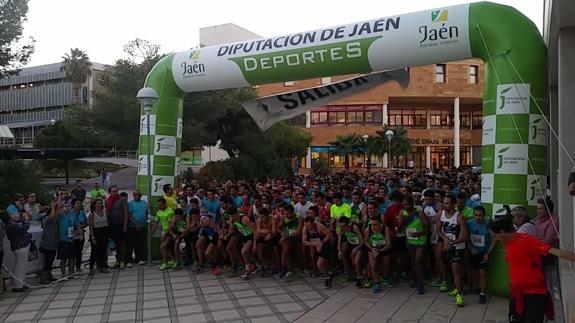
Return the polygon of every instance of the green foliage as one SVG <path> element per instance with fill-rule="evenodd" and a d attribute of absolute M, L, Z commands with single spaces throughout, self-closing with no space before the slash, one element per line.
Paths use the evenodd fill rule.
<path fill-rule="evenodd" d="M 374 139 L 373 143 L 370 147 L 375 155 L 382 156 L 387 153 L 389 153 L 388 149 L 389 145 L 391 149 L 391 156 L 394 157 L 405 155 L 411 152 L 411 143 L 407 134 L 407 130 L 401 126 L 392 128 L 386 125 L 382 130 L 377 131 L 377 135 Z M 394 136 L 392 138 L 391 143 L 389 143 L 385 134 L 388 130 L 392 130 L 394 132 Z"/>
<path fill-rule="evenodd" d="M 126 166 L 102 162 L 90 162 L 82 160 L 71 160 L 69 163 L 69 176 L 73 178 L 92 178 L 100 176 L 101 170 L 105 168 L 107 171 L 114 172 L 120 170 Z M 61 178 L 65 177 L 65 161 L 58 159 L 38 159 L 30 162 L 29 165 L 39 177 L 48 178 Z"/>
<path fill-rule="evenodd" d="M 30 165 L 26 165 L 22 160 L 0 160 L 0 183 L 3 183 L 0 186 L 0 208 L 5 209 L 8 204 L 10 204 L 16 193 L 26 194 L 32 192 L 36 193 L 40 201 L 44 203 L 48 201 L 45 195 L 46 190 L 40 183 L 39 179 L 35 173 L 35 169 Z"/>
<path fill-rule="evenodd" d="M 315 158 L 317 159 L 312 160 L 312 166 L 313 174 L 316 175 L 324 176 L 329 175 L 331 171 L 328 160 L 320 158 Z"/>
<path fill-rule="evenodd" d="M 87 54 L 81 50 L 77 48 L 70 49 L 70 54 L 66 53 L 62 58 L 64 60 L 61 69 L 65 74 L 67 80 L 73 84 L 73 89 L 75 97 L 75 103 L 78 104 L 80 103 L 79 96 L 80 89 L 83 83 L 87 81 L 87 80 L 91 74 L 91 69 L 92 63 L 91 63 Z"/>
<path fill-rule="evenodd" d="M 355 133 L 348 135 L 337 135 L 336 140 L 328 143 L 329 144 L 335 147 L 334 153 L 340 156 L 344 156 L 344 167 L 346 170 L 349 169 L 349 155 L 352 154 L 362 152 L 363 144 L 361 137 Z"/>
<path fill-rule="evenodd" d="M 29 61 L 30 57 L 34 50 L 34 41 L 31 37 L 27 43 L 22 43 L 23 24 L 27 20 L 26 15 L 28 11 L 28 0 L 4 0 L 0 2 L 0 78 L 10 75 L 19 73 L 17 69 L 23 66 Z"/>

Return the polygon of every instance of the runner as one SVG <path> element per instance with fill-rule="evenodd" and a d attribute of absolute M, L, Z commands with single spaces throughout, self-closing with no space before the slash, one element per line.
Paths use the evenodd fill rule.
<path fill-rule="evenodd" d="M 280 208 L 283 214 L 282 219 L 280 222 L 280 231 L 282 236 L 280 240 L 282 265 L 283 265 L 282 272 L 280 272 L 280 278 L 284 280 L 284 282 L 291 282 L 293 279 L 293 268 L 292 253 L 297 252 L 297 248 L 301 244 L 301 240 L 303 224 L 302 218 L 295 215 L 293 206 L 289 204 L 283 204 Z"/>
<path fill-rule="evenodd" d="M 161 243 L 160 247 L 162 255 L 162 263 L 159 268 L 162 271 L 172 267 L 174 263 L 172 252 L 173 240 L 168 231 L 171 221 L 174 216 L 174 211 L 170 208 L 167 207 L 167 201 L 163 198 L 158 199 L 158 210 L 156 214 L 157 219 L 152 231 L 152 233 L 156 231 L 160 224 L 162 228 L 162 234 Z"/>
<path fill-rule="evenodd" d="M 263 278 L 269 277 L 272 264 L 276 264 L 277 260 L 277 255 L 279 243 L 279 236 L 273 231 L 274 223 L 274 218 L 270 214 L 269 208 L 261 208 L 259 211 L 260 215 L 257 221 L 256 235 L 257 237 L 257 255 L 263 266 L 261 276 Z"/>
<path fill-rule="evenodd" d="M 483 206 L 478 206 L 474 208 L 474 218 L 466 222 L 469 233 L 469 248 L 471 256 L 471 264 L 474 278 L 479 277 L 479 286 L 480 290 L 479 299 L 479 304 L 485 304 L 487 301 L 486 289 L 487 283 L 487 267 L 488 269 L 490 255 L 495 245 L 491 243 L 491 239 L 488 227 L 489 223 L 485 220 L 485 210 Z M 472 279 L 472 281 L 476 281 L 476 279 Z"/>
<path fill-rule="evenodd" d="M 325 288 L 332 288 L 332 275 L 329 269 L 329 258 L 331 253 L 332 237 L 330 230 L 320 223 L 315 222 L 313 215 L 305 218 L 305 229 L 302 233 L 302 237 L 303 245 L 311 247 L 313 253 L 317 253 L 318 258 L 317 261 L 317 267 L 322 275 L 322 277 L 325 281 Z"/>
<path fill-rule="evenodd" d="M 402 215 L 400 219 L 399 227 L 405 227 L 407 240 L 407 245 L 411 262 L 414 281 L 414 286 L 417 290 L 417 294 L 422 295 L 425 293 L 424 288 L 424 279 L 423 270 L 425 267 L 424 259 L 428 233 L 429 229 L 426 215 L 420 207 L 414 207 L 414 200 L 412 196 L 409 195 L 404 198 L 403 205 Z"/>
<path fill-rule="evenodd" d="M 171 265 L 171 269 L 177 269 L 181 266 L 180 261 L 181 257 L 180 252 L 181 248 L 180 244 L 184 241 L 184 239 L 189 233 L 189 229 L 187 225 L 185 216 L 184 211 L 180 207 L 174 211 L 174 216 L 170 224 L 168 231 L 174 242 L 173 245 L 173 249 L 174 259 Z"/>
<path fill-rule="evenodd" d="M 241 278 L 247 280 L 255 272 L 256 268 L 254 257 L 255 252 L 257 249 L 257 244 L 255 239 L 257 238 L 254 234 L 256 227 L 252 219 L 245 213 L 240 213 L 240 219 L 234 223 L 236 229 L 237 229 L 236 233 L 240 242 L 242 259 L 245 266 L 245 271 Z"/>
<path fill-rule="evenodd" d="M 443 247 L 447 255 L 448 260 L 451 266 L 455 287 L 448 295 L 455 297 L 456 306 L 464 306 L 463 293 L 463 268 L 464 256 L 468 234 L 465 219 L 461 214 L 454 209 L 454 198 L 450 194 L 445 196 L 443 203 L 443 208 L 439 222 L 440 229 L 438 232 L 443 241 Z"/>
<path fill-rule="evenodd" d="M 362 279 L 363 271 L 361 267 L 361 263 L 363 252 L 362 248 L 364 239 L 363 238 L 362 231 L 360 225 L 356 223 L 351 224 L 349 218 L 345 217 L 340 217 L 338 220 L 339 231 L 338 244 L 338 249 L 339 259 L 341 259 L 344 265 L 344 275 L 339 283 L 346 284 L 350 281 L 350 277 L 353 277 L 352 268 L 352 263 L 355 270 L 356 287 L 362 288 L 363 278 Z"/>
<path fill-rule="evenodd" d="M 364 242 L 368 250 L 370 271 L 373 284 L 372 292 L 376 294 L 381 292 L 380 277 L 380 272 L 379 268 L 382 267 L 381 273 L 383 276 L 383 284 L 387 287 L 393 287 L 393 282 L 389 279 L 390 269 L 390 251 L 392 247 L 392 232 L 389 227 L 384 226 L 379 216 L 375 216 L 370 219 L 369 226 L 365 229 L 364 236 Z"/>

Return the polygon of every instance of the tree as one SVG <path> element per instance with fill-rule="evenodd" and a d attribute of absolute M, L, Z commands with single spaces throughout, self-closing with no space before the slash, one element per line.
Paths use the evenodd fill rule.
<path fill-rule="evenodd" d="M 17 69 L 23 66 L 29 61 L 30 57 L 34 50 L 34 40 L 30 37 L 26 43 L 22 42 L 23 23 L 27 20 L 26 15 L 28 11 L 28 0 L 4 0 L 0 2 L 0 78 L 10 75 L 16 74 L 20 71 Z"/>
<path fill-rule="evenodd" d="M 75 100 L 75 104 L 80 104 L 80 99 L 79 95 L 82 84 L 85 83 L 91 74 L 91 69 L 92 63 L 91 63 L 87 54 L 81 50 L 77 48 L 70 49 L 70 54 L 67 53 L 62 57 L 64 61 L 61 67 L 61 71 L 65 73 L 66 79 L 73 84 L 73 88 Z"/>
<path fill-rule="evenodd" d="M 50 200 L 45 195 L 46 190 L 40 183 L 42 182 L 35 173 L 31 165 L 19 160 L 0 160 L 0 181 L 3 185 L 0 185 L 0 208 L 4 210 L 15 196 L 16 193 L 26 194 L 33 192 L 37 194 L 38 198 L 41 203 L 46 203 Z"/>
<path fill-rule="evenodd" d="M 402 156 L 408 154 L 411 150 L 411 143 L 407 135 L 407 130 L 401 126 L 399 127 L 391 128 L 386 125 L 382 130 L 378 130 L 372 146 L 374 154 L 381 156 L 387 153 L 390 159 L 389 164 L 392 166 L 391 157 L 397 161 L 397 156 Z M 392 130 L 394 134 L 390 143 L 388 141 L 386 134 L 387 130 Z M 391 154 L 389 154 L 389 145 L 391 149 Z"/>
<path fill-rule="evenodd" d="M 360 152 L 360 148 L 363 144 L 362 142 L 362 138 L 355 133 L 348 135 L 337 135 L 336 140 L 327 143 L 335 147 L 334 153 L 340 156 L 344 156 L 344 169 L 347 171 L 349 168 L 349 155 Z"/>

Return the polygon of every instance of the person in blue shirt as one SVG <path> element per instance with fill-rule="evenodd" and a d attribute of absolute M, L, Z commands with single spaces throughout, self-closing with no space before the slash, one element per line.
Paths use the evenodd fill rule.
<path fill-rule="evenodd" d="M 130 261 L 133 259 L 133 263 L 139 265 L 145 265 L 147 256 L 146 244 L 147 238 L 147 221 L 149 212 L 149 208 L 147 202 L 141 199 L 142 195 L 141 191 L 137 190 L 133 192 L 133 200 L 128 203 L 128 208 L 130 216 L 128 227 L 128 244 L 127 257 Z M 127 266 L 130 267 L 132 262 L 128 261 Z M 134 253 L 134 258 L 131 257 Z"/>
<path fill-rule="evenodd" d="M 184 215 L 187 216 L 189 215 L 192 207 L 191 206 L 188 202 L 188 199 L 185 197 L 180 197 L 178 200 L 178 208 L 180 208 L 184 211 Z"/>
<path fill-rule="evenodd" d="M 8 206 L 6 210 L 9 215 L 13 217 L 17 217 L 18 216 L 25 211 L 23 209 L 25 203 L 25 199 L 23 195 L 19 194 L 17 194 L 10 205 Z"/>
<path fill-rule="evenodd" d="M 478 206 L 474 208 L 474 218 L 467 221 L 470 243 L 468 244 L 471 256 L 471 264 L 475 278 L 478 272 L 479 274 L 480 291 L 479 300 L 479 304 L 485 304 L 487 301 L 486 291 L 487 279 L 487 268 L 489 264 L 490 255 L 494 247 L 491 241 L 491 238 L 488 227 L 488 222 L 485 217 L 485 210 L 483 206 Z"/>
<path fill-rule="evenodd" d="M 55 209 L 52 210 L 58 214 L 58 234 L 59 238 L 58 245 L 58 259 L 60 259 L 60 267 L 62 276 L 66 276 L 66 263 L 68 266 L 68 275 L 74 275 L 74 240 L 75 232 L 79 226 L 77 214 L 72 212 L 70 204 L 61 199 L 59 199 Z"/>
<path fill-rule="evenodd" d="M 83 251 L 84 247 L 85 239 L 84 228 L 87 227 L 87 219 L 82 200 L 77 198 L 76 198 L 71 201 L 72 208 L 71 212 L 75 215 L 78 226 L 74 232 L 73 242 L 74 248 L 74 263 L 76 267 L 76 273 L 82 273 L 81 267 Z"/>
<path fill-rule="evenodd" d="M 216 224 L 219 224 L 221 219 L 220 216 L 220 202 L 218 198 L 216 196 L 216 191 L 213 189 L 209 189 L 207 192 L 207 197 L 203 202 L 203 208 L 207 211 L 207 215 L 212 219 L 213 219 Z"/>

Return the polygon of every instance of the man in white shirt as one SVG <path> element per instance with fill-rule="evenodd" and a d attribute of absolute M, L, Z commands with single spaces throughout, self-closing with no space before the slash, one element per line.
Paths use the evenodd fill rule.
<path fill-rule="evenodd" d="M 311 207 L 315 204 L 308 202 L 306 196 L 305 192 L 301 191 L 297 194 L 299 202 L 294 206 L 294 209 L 295 213 L 303 218 L 305 218 L 310 207 Z"/>

